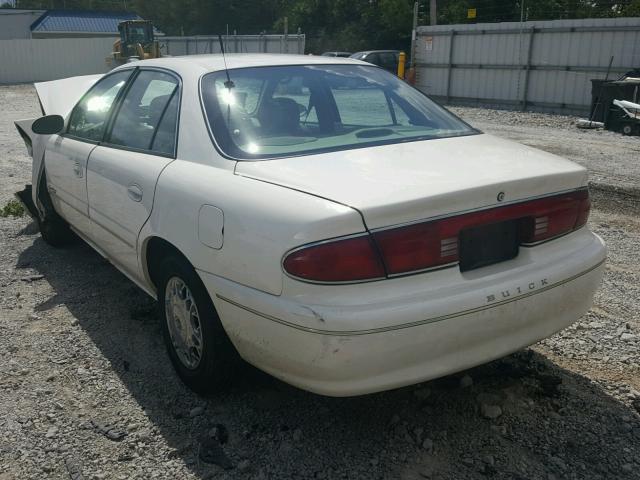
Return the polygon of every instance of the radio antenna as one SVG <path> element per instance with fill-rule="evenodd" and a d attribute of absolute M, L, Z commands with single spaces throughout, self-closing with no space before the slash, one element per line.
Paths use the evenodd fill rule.
<path fill-rule="evenodd" d="M 230 79 L 229 72 L 227 67 L 226 58 L 223 42 L 222 37 L 219 33 L 218 36 L 221 52 L 222 53 L 225 70 L 227 80 L 224 84 L 225 87 L 229 90 L 230 90 L 235 87 L 235 86 L 234 82 Z"/>

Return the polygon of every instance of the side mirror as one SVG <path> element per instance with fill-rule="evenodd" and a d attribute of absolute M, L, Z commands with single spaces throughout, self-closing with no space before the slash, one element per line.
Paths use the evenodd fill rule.
<path fill-rule="evenodd" d="M 32 125 L 31 129 L 35 134 L 46 135 L 56 134 L 61 132 L 64 127 L 64 118 L 59 115 L 47 115 L 36 120 Z"/>

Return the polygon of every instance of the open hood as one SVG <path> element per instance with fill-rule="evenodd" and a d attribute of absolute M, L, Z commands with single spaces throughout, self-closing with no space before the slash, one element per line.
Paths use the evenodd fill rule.
<path fill-rule="evenodd" d="M 85 92 L 104 75 L 102 74 L 78 76 L 59 80 L 44 82 L 34 83 L 44 115 L 57 114 L 66 117 Z"/>
<path fill-rule="evenodd" d="M 95 75 L 79 76 L 54 81 L 34 83 L 43 115 L 57 114 L 66 118 L 72 109 L 88 89 L 104 75 L 99 74 Z M 32 187 L 30 192 L 34 207 L 41 211 L 42 207 L 38 199 L 40 179 L 44 170 L 44 164 L 43 160 L 46 143 L 49 137 L 48 135 L 40 135 L 33 133 L 31 127 L 36 118 L 14 121 L 15 125 L 26 146 L 28 153 L 33 159 L 32 174 Z"/>

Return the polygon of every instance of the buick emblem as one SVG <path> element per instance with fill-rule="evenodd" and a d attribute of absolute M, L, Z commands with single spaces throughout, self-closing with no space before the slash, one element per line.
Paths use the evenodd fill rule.
<path fill-rule="evenodd" d="M 497 197 L 497 201 L 499 201 L 500 202 L 504 200 L 505 193 L 501 191 L 501 192 L 498 193 Z"/>

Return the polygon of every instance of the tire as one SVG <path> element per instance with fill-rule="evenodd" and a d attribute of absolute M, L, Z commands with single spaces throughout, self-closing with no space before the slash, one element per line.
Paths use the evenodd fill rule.
<path fill-rule="evenodd" d="M 164 341 L 168 354 L 175 369 L 182 382 L 195 392 L 201 394 L 211 393 L 223 390 L 229 385 L 232 373 L 239 357 L 223 328 L 211 299 L 201 280 L 192 266 L 185 260 L 176 256 L 171 256 L 164 259 L 159 266 L 158 297 Z M 185 349 L 184 344 L 179 338 L 197 338 L 193 345 L 201 344 L 200 354 L 195 347 Z M 187 300 L 181 303 L 183 298 L 188 298 L 187 291 L 181 288 L 181 284 L 187 288 L 196 310 L 196 315 L 184 315 L 192 303 Z M 183 322 L 173 320 L 181 316 L 189 318 Z M 172 302 L 172 298 L 177 301 L 177 308 Z M 191 330 L 184 327 L 185 324 L 191 325 Z M 189 330 L 191 335 L 183 333 Z M 177 291 L 182 293 L 176 296 Z M 183 345 L 180 349 L 177 345 Z"/>
<path fill-rule="evenodd" d="M 41 184 L 41 194 L 40 198 L 45 210 L 45 218 L 37 217 L 37 221 L 41 235 L 44 241 L 51 246 L 58 248 L 66 246 L 74 242 L 76 237 L 65 220 L 57 214 L 52 204 L 47 185 L 46 178 L 44 175 Z"/>
<path fill-rule="evenodd" d="M 633 129 L 632 125 L 624 125 L 622 129 L 622 133 L 627 136 L 629 136 L 633 134 Z"/>

